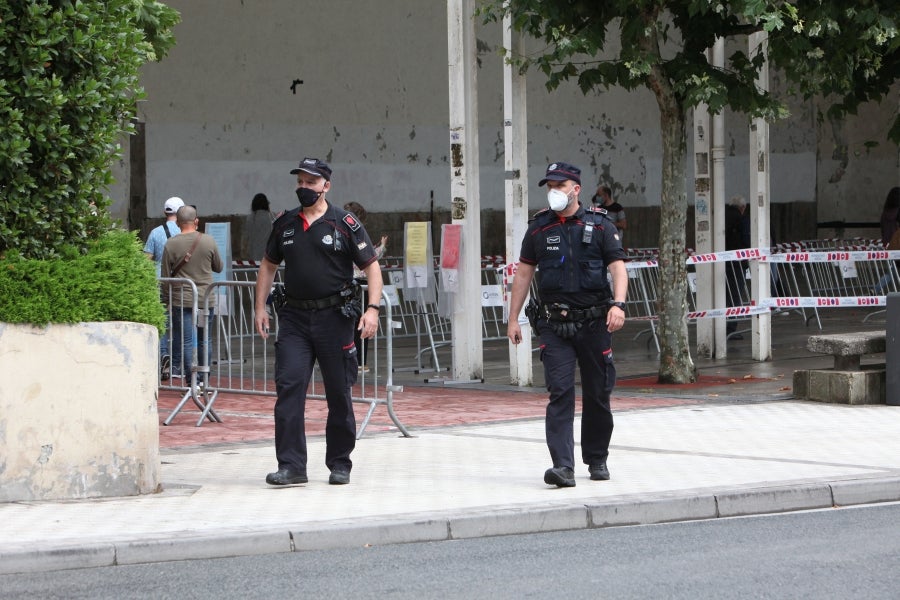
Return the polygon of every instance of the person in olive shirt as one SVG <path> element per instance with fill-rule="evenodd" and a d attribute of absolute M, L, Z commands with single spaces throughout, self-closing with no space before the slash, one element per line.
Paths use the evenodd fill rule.
<path fill-rule="evenodd" d="M 286 212 L 275 221 L 257 277 L 255 297 L 255 325 L 262 338 L 268 338 L 270 324 L 266 305 L 278 266 L 283 260 L 286 302 L 278 311 L 279 330 L 275 348 L 275 378 L 277 397 L 275 408 L 275 446 L 278 470 L 267 475 L 266 482 L 272 485 L 307 483 L 307 451 L 304 414 L 307 388 L 317 360 L 321 371 L 328 409 L 325 464 L 330 471 L 329 484 L 348 484 L 352 467 L 350 455 L 355 446 L 356 428 L 350 389 L 357 379 L 358 358 L 353 329 L 358 329 L 363 339 L 373 337 L 377 330 L 383 282 L 375 248 L 362 223 L 351 213 L 330 203 L 326 198 L 331 189 L 332 170 L 327 163 L 315 158 L 306 158 L 291 173 L 297 176 L 296 194 L 301 206 Z M 362 270 L 367 280 L 370 304 L 362 308 L 358 291 L 354 286 L 354 264 Z"/>
<path fill-rule="evenodd" d="M 224 267 L 216 242 L 211 236 L 198 231 L 199 220 L 194 206 L 183 206 L 177 209 L 177 223 L 181 232 L 166 242 L 161 263 L 161 277 L 190 279 L 197 286 L 197 309 L 203 311 L 205 294 L 213 281 L 213 272 L 220 273 Z M 191 370 L 193 350 L 193 295 L 190 287 L 173 284 L 172 337 L 173 341 L 172 358 L 172 378 L 187 377 Z M 199 330 L 197 338 L 198 365 L 210 366 L 203 332 Z M 216 306 L 216 298 L 214 294 L 209 301 L 209 313 L 204 321 L 209 332 Z M 205 372 L 200 378 L 200 383 L 205 383 Z"/>

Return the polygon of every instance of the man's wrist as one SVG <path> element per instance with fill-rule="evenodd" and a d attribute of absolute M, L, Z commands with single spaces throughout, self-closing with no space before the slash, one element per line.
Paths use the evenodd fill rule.
<path fill-rule="evenodd" d="M 366 309 L 373 309 L 379 312 L 379 314 L 381 310 L 381 306 L 376 304 L 367 304 Z"/>
<path fill-rule="evenodd" d="M 625 309 L 625 302 L 621 301 L 614 301 L 610 302 L 610 307 L 614 307 L 619 308 L 619 309 L 624 311 Z"/>

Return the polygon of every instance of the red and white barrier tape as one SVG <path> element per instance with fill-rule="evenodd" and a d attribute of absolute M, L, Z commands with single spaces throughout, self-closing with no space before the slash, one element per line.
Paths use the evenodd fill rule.
<path fill-rule="evenodd" d="M 886 296 L 849 296 L 847 297 L 779 297 L 764 299 L 760 300 L 760 306 L 766 308 L 770 307 L 775 308 L 797 308 L 840 307 L 861 307 L 886 306 Z"/>
<path fill-rule="evenodd" d="M 794 252 L 768 255 L 764 260 L 769 262 L 786 263 L 814 262 L 867 261 L 900 259 L 900 250 L 869 250 L 865 251 L 834 251 L 812 252 Z"/>

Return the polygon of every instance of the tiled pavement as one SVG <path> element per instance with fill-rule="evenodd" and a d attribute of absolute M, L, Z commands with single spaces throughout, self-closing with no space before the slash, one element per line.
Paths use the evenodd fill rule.
<path fill-rule="evenodd" d="M 651 362 L 643 348 L 617 349 L 621 380 L 612 401 L 617 423 L 610 455 L 611 482 L 591 482 L 584 467 L 578 470 L 576 488 L 557 489 L 544 485 L 541 473 L 549 466 L 543 435 L 544 390 L 537 388 L 522 390 L 503 385 L 502 374 L 477 385 L 428 385 L 408 375 L 394 401 L 395 411 L 414 437 L 400 437 L 380 405 L 355 452 L 351 485 L 328 486 L 323 442 L 324 402 L 311 400 L 307 407 L 310 438 L 309 484 L 275 489 L 264 484 L 265 473 L 275 469 L 271 413 L 273 397 L 219 396 L 215 406 L 224 423 L 195 426 L 198 412 L 192 407 L 161 428 L 163 493 L 141 497 L 59 502 L 23 502 L 0 505 L 0 573 L 18 572 L 376 544 L 730 516 L 900 499 L 900 407 L 827 405 L 791 400 L 791 370 L 814 364 L 826 366 L 831 360 L 796 350 L 797 341 L 784 343 L 771 363 L 752 363 L 742 345 L 726 361 L 701 361 L 699 386 L 658 386 L 646 378 Z M 486 373 L 503 373 L 503 347 L 486 358 Z M 159 399 L 161 422 L 180 397 L 165 391 Z"/>

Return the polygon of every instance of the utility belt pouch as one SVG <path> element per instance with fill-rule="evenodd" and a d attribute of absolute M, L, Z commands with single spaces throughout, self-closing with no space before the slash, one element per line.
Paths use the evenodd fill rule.
<path fill-rule="evenodd" d="M 532 297 L 525 306 L 524 313 L 527 318 L 532 329 L 536 331 L 537 326 L 537 322 L 540 316 L 540 304 Z"/>
<path fill-rule="evenodd" d="M 346 317 L 356 320 L 360 318 L 363 312 L 360 290 L 360 283 L 354 279 L 350 281 L 340 293 L 343 300 L 340 310 L 342 314 Z"/>
<path fill-rule="evenodd" d="M 268 299 L 268 303 L 272 305 L 273 309 L 277 312 L 287 303 L 287 297 L 284 288 L 284 284 L 276 283 L 273 287 Z"/>
<path fill-rule="evenodd" d="M 578 331 L 583 326 L 583 321 L 548 321 L 551 328 L 557 336 L 563 339 L 572 339 Z"/>
<path fill-rule="evenodd" d="M 544 305 L 545 315 L 548 321 L 555 322 L 571 321 L 572 320 L 570 307 L 566 304 L 558 303 L 552 303 L 554 304 Z"/>

